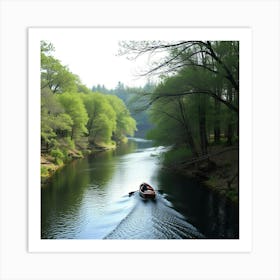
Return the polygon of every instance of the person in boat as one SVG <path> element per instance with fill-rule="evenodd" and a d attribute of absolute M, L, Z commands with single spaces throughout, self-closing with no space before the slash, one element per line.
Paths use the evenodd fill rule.
<path fill-rule="evenodd" d="M 144 191 L 148 190 L 147 186 L 144 182 L 141 186 L 141 189 L 144 193 Z"/>

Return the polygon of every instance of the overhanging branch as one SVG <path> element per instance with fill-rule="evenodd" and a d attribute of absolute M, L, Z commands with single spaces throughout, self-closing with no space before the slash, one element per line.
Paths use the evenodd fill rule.
<path fill-rule="evenodd" d="M 158 100 L 162 98 L 178 97 L 183 96 L 197 94 L 204 94 L 208 95 L 224 104 L 225 105 L 231 110 L 237 113 L 239 112 L 238 108 L 231 103 L 223 99 L 219 96 L 217 95 L 213 92 L 209 90 L 200 90 L 198 91 L 192 91 L 176 93 L 163 93 L 160 95 L 158 95 L 151 99 L 148 105 L 148 107 L 150 106 Z"/>

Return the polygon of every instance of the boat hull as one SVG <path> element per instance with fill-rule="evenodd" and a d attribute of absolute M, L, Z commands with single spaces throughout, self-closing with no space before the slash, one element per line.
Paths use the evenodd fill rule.
<path fill-rule="evenodd" d="M 156 194 L 154 189 L 149 185 L 145 183 L 146 190 L 145 188 L 145 190 L 141 189 L 143 188 L 143 184 L 140 185 L 139 191 L 139 195 L 144 199 L 154 199 L 156 198 Z"/>

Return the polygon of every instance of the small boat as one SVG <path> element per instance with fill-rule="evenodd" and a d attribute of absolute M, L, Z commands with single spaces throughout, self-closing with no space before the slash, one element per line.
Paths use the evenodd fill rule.
<path fill-rule="evenodd" d="M 148 184 L 146 183 L 142 183 L 139 188 L 139 193 L 142 198 L 147 199 L 155 199 L 156 195 L 156 193 L 154 189 Z"/>

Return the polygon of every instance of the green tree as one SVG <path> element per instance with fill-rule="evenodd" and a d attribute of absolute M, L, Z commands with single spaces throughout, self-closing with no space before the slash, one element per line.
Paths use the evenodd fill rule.
<path fill-rule="evenodd" d="M 152 106 L 152 110 L 162 111 L 162 114 L 178 120 L 184 124 L 184 129 L 186 133 L 185 140 L 194 155 L 199 154 L 196 152 L 198 145 L 202 154 L 207 154 L 208 142 L 211 134 L 209 129 L 213 129 L 214 139 L 216 143 L 220 142 L 220 137 L 223 132 L 227 137 L 227 144 L 232 145 L 234 137 L 234 130 L 238 131 L 239 83 L 239 41 L 176 41 L 172 42 L 158 41 L 133 41 L 122 43 L 122 52 L 133 56 L 136 58 L 144 54 L 149 53 L 151 57 L 155 56 L 156 59 L 150 68 L 142 75 L 161 75 L 161 83 L 154 92 L 147 92 L 143 95 L 146 96 L 148 101 L 145 108 Z M 172 113 L 167 110 L 169 102 L 173 102 L 177 100 L 178 107 L 176 112 Z M 159 126 L 156 126 L 155 130 L 160 130 Z M 160 54 L 162 59 L 158 59 L 158 54 Z M 181 117 L 177 118 L 179 112 Z M 162 54 L 166 56 L 162 58 Z"/>
<path fill-rule="evenodd" d="M 74 74 L 69 71 L 68 67 L 62 65 L 58 59 L 54 58 L 52 54 L 55 50 L 52 44 L 41 40 L 41 89 L 48 88 L 54 93 L 60 93 L 68 91 L 73 92 L 78 91 L 77 84 L 80 84 L 80 81 L 77 75 Z"/>
<path fill-rule="evenodd" d="M 117 142 L 122 140 L 124 139 L 126 135 L 133 136 L 136 129 L 136 122 L 131 116 L 129 111 L 122 100 L 116 96 L 112 95 L 107 95 L 106 97 L 114 110 L 116 114 L 116 128 L 113 134 L 113 139 L 117 141 Z"/>
<path fill-rule="evenodd" d="M 190 97 L 171 95 L 174 90 L 185 86 L 180 76 L 174 76 L 165 79 L 156 89 L 152 95 L 157 96 L 157 97 L 169 91 L 169 98 L 158 98 L 157 102 L 152 105 L 151 112 L 151 119 L 155 124 L 155 128 L 147 135 L 151 138 L 156 140 L 160 144 L 174 144 L 179 146 L 183 144 L 190 150 L 195 158 L 198 154 L 194 136 L 194 126 L 191 120 L 194 117 L 187 111 L 187 105 L 190 101 Z"/>
<path fill-rule="evenodd" d="M 55 50 L 53 45 L 45 41 L 41 41 L 41 148 L 42 153 L 48 153 L 53 163 L 59 165 L 70 157 L 82 156 L 80 151 L 88 150 L 91 146 L 112 144 L 112 141 L 120 141 L 127 135 L 132 135 L 136 128 L 136 124 L 122 100 L 115 96 L 111 96 L 107 94 L 95 93 L 82 84 L 78 76 L 70 72 L 68 68 L 55 58 L 53 54 Z M 42 168 L 43 172 L 47 169 Z M 104 86 L 101 89 L 106 90 Z M 107 93 L 112 92 L 108 90 Z"/>
<path fill-rule="evenodd" d="M 80 94 L 74 93 L 69 93 L 65 92 L 67 93 L 63 93 L 56 96 L 57 99 L 63 107 L 65 111 L 71 118 L 73 122 L 73 124 L 71 130 L 71 139 L 77 140 L 78 139 L 82 136 L 88 132 L 86 125 L 88 121 L 88 115 Z"/>
<path fill-rule="evenodd" d="M 151 56 L 155 56 L 157 60 L 152 64 L 153 66 L 148 70 L 142 74 L 145 75 L 173 75 L 182 69 L 188 67 L 204 70 L 212 74 L 212 79 L 218 81 L 226 79 L 233 89 L 236 96 L 235 100 L 238 101 L 239 89 L 239 41 L 176 41 L 172 42 L 158 41 L 130 41 L 121 43 L 122 48 L 121 53 L 124 54 L 128 54 L 136 58 L 145 53 L 149 53 Z M 227 99 L 208 88 L 200 88 L 199 91 L 192 90 L 186 91 L 175 91 L 178 96 L 201 93 L 209 96 L 224 104 L 236 113 L 238 113 L 238 102 L 234 102 Z M 150 100 L 150 104 L 160 98 L 164 98 L 170 95 L 167 93 Z M 165 52 L 166 54 L 165 58 L 159 60 L 157 54 Z M 175 92 L 172 93 L 174 96 Z"/>
<path fill-rule="evenodd" d="M 70 132 L 72 128 L 73 122 L 70 116 L 66 114 L 62 105 L 58 101 L 50 90 L 46 89 L 43 89 L 41 95 L 41 137 L 42 149 L 47 151 L 52 148 L 56 147 L 58 144 L 58 138 L 67 137 Z"/>
<path fill-rule="evenodd" d="M 89 117 L 87 124 L 87 127 L 89 135 L 89 140 L 91 144 L 95 145 L 103 143 L 110 143 L 113 132 L 116 128 L 116 114 L 109 102 L 106 98 L 106 96 L 100 93 L 90 93 L 92 94 L 83 95 L 83 101 Z"/>

